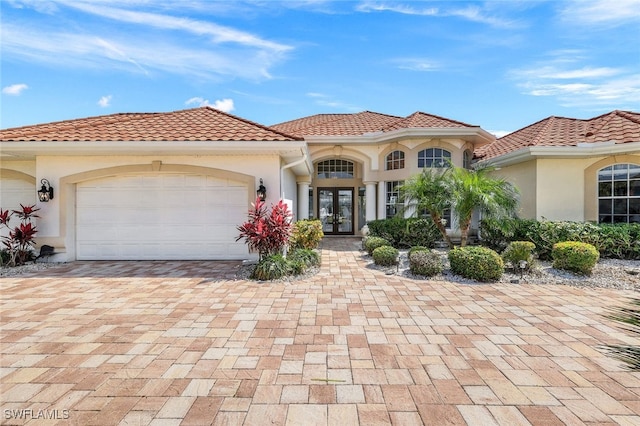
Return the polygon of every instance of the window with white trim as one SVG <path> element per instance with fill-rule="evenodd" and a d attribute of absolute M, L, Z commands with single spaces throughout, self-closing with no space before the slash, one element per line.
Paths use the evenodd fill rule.
<path fill-rule="evenodd" d="M 451 160 L 451 152 L 448 151 L 441 148 L 430 148 L 423 150 L 418 153 L 418 168 L 445 167 L 449 167 Z"/>
<path fill-rule="evenodd" d="M 390 153 L 386 156 L 386 170 L 391 170 L 404 169 L 405 165 L 405 154 L 403 151 L 397 150 Z"/>
<path fill-rule="evenodd" d="M 387 181 L 386 184 L 385 202 L 386 208 L 386 218 L 391 218 L 395 216 L 400 210 L 401 205 L 400 200 L 400 194 L 399 187 L 404 184 L 404 181 Z"/>
<path fill-rule="evenodd" d="M 616 164 L 602 169 L 598 172 L 598 223 L 640 223 L 640 165 L 632 164 Z"/>
<path fill-rule="evenodd" d="M 334 159 L 330 159 L 317 163 L 317 177 L 321 179 L 328 179 L 332 178 L 345 179 L 349 179 L 354 177 L 354 163 L 348 160 Z"/>

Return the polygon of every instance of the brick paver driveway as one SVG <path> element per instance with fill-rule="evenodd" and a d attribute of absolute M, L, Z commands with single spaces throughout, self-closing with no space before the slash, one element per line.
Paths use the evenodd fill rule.
<path fill-rule="evenodd" d="M 603 355 L 597 345 L 632 340 L 602 316 L 603 307 L 624 304 L 632 292 L 583 289 L 561 286 L 503 285 L 463 285 L 411 280 L 365 268 L 356 239 L 324 239 L 322 271 L 311 279 L 292 283 L 260 283 L 235 280 L 235 262 L 79 262 L 34 274 L 2 279 L 1 334 L 2 424 L 68 424 L 172 425 L 177 424 L 335 424 L 343 426 L 355 424 L 504 424 L 640 424 L 640 375 L 623 370 L 618 362 Z"/>

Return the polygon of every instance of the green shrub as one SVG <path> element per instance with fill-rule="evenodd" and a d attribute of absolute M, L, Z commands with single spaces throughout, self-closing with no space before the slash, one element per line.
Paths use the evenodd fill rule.
<path fill-rule="evenodd" d="M 498 253 L 486 247 L 476 246 L 468 246 L 461 248 L 456 248 L 449 251 L 448 256 L 452 272 L 463 277 L 483 282 L 494 281 L 499 279 L 504 271 L 504 262 Z"/>
<path fill-rule="evenodd" d="M 408 247 L 418 246 L 433 247 L 436 242 L 442 239 L 440 232 L 433 222 L 431 218 L 428 218 L 419 218 L 421 219 L 413 218 L 407 219 L 406 234 L 403 240 L 403 244 Z"/>
<path fill-rule="evenodd" d="M 399 252 L 396 248 L 386 245 L 388 246 L 381 246 L 374 249 L 372 253 L 373 258 L 375 265 L 385 266 L 389 266 L 396 265 L 399 253 Z"/>
<path fill-rule="evenodd" d="M 292 229 L 292 234 L 290 240 L 290 244 L 291 248 L 316 249 L 324 236 L 322 229 L 322 224 L 320 220 L 314 219 L 316 220 L 299 220 L 294 223 Z"/>
<path fill-rule="evenodd" d="M 290 274 L 291 272 L 291 268 L 289 262 L 280 254 L 266 255 L 260 260 L 254 269 L 251 278 L 264 281 L 278 279 Z"/>
<path fill-rule="evenodd" d="M 530 269 L 533 263 L 534 259 L 533 253 L 536 245 L 529 241 L 512 241 L 507 247 L 502 254 L 503 261 L 510 264 L 515 269 L 520 269 L 519 265 L 521 261 L 527 262 L 527 267 L 524 269 Z"/>
<path fill-rule="evenodd" d="M 413 252 L 420 251 L 429 251 L 431 250 L 427 247 L 418 245 L 410 248 L 407 254 L 408 256 L 409 258 Z"/>
<path fill-rule="evenodd" d="M 481 221 L 480 230 L 482 244 L 499 251 L 504 250 L 511 241 L 529 241 L 535 244 L 538 257 L 544 260 L 550 260 L 553 245 L 559 242 L 570 241 L 577 241 L 592 244 L 600 252 L 600 256 L 605 258 L 628 259 L 640 259 L 640 224 L 598 224 L 578 222 L 556 221 L 539 221 L 528 219 L 514 219 L 499 221 L 485 219 Z"/>
<path fill-rule="evenodd" d="M 389 241 L 383 238 L 374 236 L 368 236 L 364 241 L 364 248 L 370 256 L 376 248 L 384 246 L 390 246 L 391 244 Z"/>
<path fill-rule="evenodd" d="M 369 237 L 379 237 L 388 241 L 388 245 L 391 245 L 395 247 L 400 247 L 405 238 L 406 230 L 406 219 L 398 217 L 378 220 L 371 221 L 367 223 L 369 230 Z"/>
<path fill-rule="evenodd" d="M 408 253 L 410 270 L 413 274 L 431 277 L 440 274 L 443 269 L 443 263 L 439 253 L 430 251 L 429 249 L 417 249 Z"/>
<path fill-rule="evenodd" d="M 599 251 L 592 245 L 587 243 L 568 241 L 554 244 L 552 252 L 553 264 L 554 268 L 566 270 L 585 275 L 590 275 L 593 268 L 596 264 L 599 258 Z"/>
<path fill-rule="evenodd" d="M 293 250 L 289 252 L 287 256 L 287 260 L 291 262 L 300 262 L 304 265 L 305 269 L 311 267 L 320 265 L 320 255 L 317 251 L 310 249 L 305 249 L 299 248 Z"/>
<path fill-rule="evenodd" d="M 397 248 L 410 247 L 417 245 L 432 247 L 436 241 L 440 240 L 441 236 L 436 226 L 430 218 L 404 218 L 394 217 L 394 218 L 371 221 L 367 223 L 369 230 L 369 235 L 386 239 L 392 246 Z"/>

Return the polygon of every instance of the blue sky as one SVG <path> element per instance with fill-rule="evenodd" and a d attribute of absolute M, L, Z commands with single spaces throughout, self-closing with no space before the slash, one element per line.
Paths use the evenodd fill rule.
<path fill-rule="evenodd" d="M 1 0 L 1 128 L 123 112 L 160 112 L 210 105 L 242 117 L 268 125 L 319 113 L 350 113 L 366 110 L 402 116 L 421 111 L 473 124 L 500 135 L 552 115 L 586 119 L 616 109 L 640 111 L 640 0 L 520 1 L 343 1 L 85 0 Z"/>

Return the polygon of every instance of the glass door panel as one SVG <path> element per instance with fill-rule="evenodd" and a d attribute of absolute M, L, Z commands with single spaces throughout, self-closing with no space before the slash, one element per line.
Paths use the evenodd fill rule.
<path fill-rule="evenodd" d="M 318 199 L 319 217 L 321 221 L 322 225 L 322 229 L 325 234 L 329 234 L 333 233 L 334 211 L 334 190 L 332 189 L 322 188 L 318 190 Z"/>
<path fill-rule="evenodd" d="M 338 208 L 339 216 L 338 229 L 338 233 L 353 233 L 353 189 L 338 189 Z"/>
<path fill-rule="evenodd" d="M 330 235 L 334 234 L 353 234 L 354 229 L 353 224 L 354 213 L 353 202 L 353 188 L 318 188 L 318 216 L 322 223 L 323 232 Z"/>

